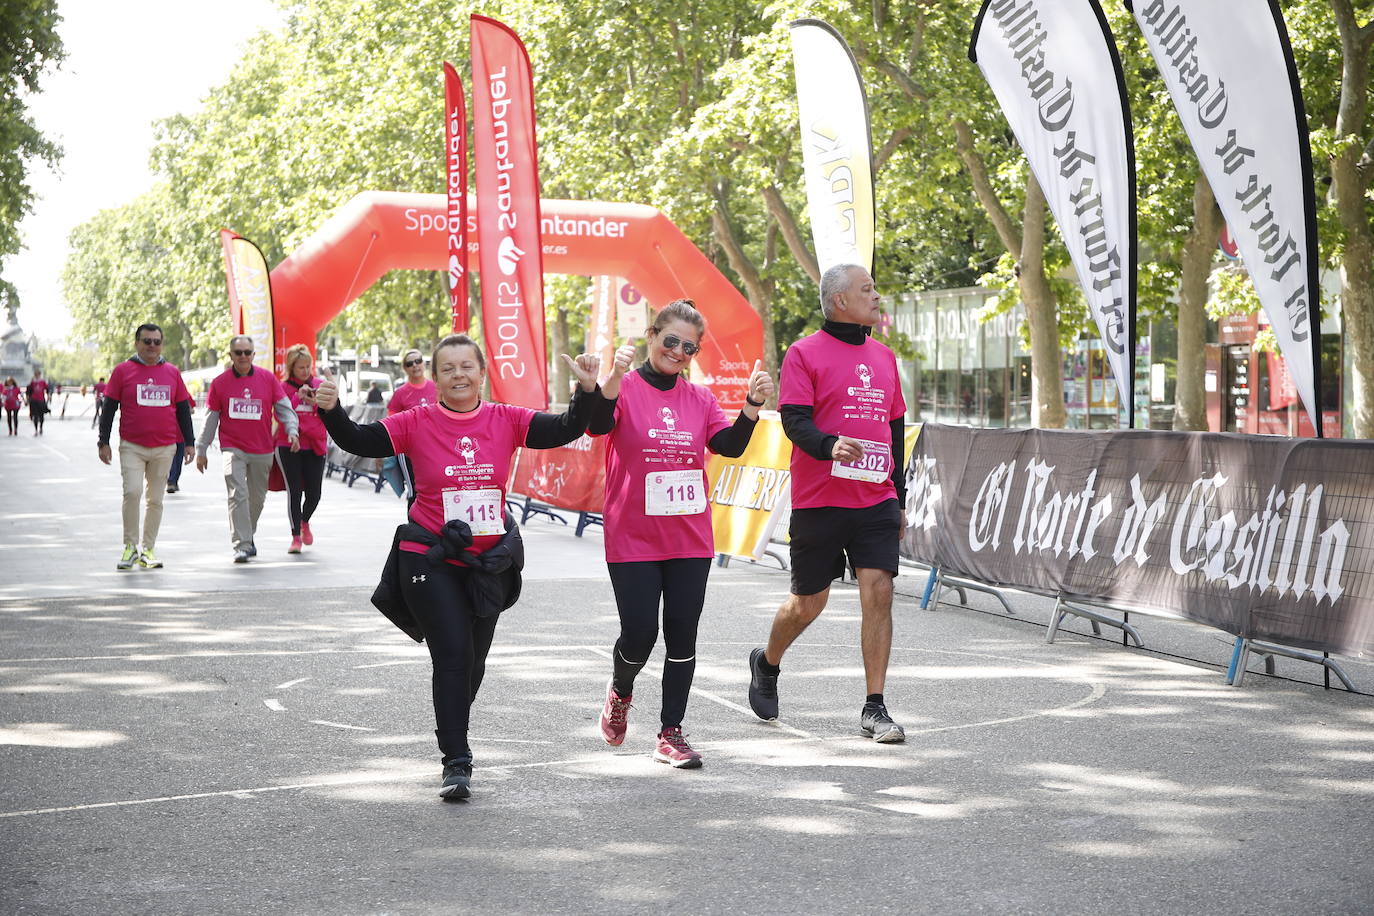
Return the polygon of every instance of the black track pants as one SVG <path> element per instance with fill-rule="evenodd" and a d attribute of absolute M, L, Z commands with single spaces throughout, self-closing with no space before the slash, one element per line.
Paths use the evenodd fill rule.
<path fill-rule="evenodd" d="M 320 500 L 325 463 L 324 457 L 307 448 L 291 453 L 289 446 L 278 446 L 277 451 L 278 460 L 287 489 L 287 504 L 292 536 L 300 535 L 302 521 L 309 522 Z"/>
<path fill-rule="evenodd" d="M 658 561 L 607 563 L 621 623 L 621 633 L 615 645 L 613 682 L 617 693 L 623 696 L 631 695 L 635 677 L 647 662 L 657 639 L 660 607 L 666 655 L 663 678 L 661 722 L 664 728 L 680 726 L 684 717 L 695 668 L 696 639 L 711 562 L 711 558 L 680 558 Z"/>
<path fill-rule="evenodd" d="M 484 675 L 486 657 L 491 645 L 499 616 L 477 617 L 472 612 L 464 579 L 470 573 L 467 569 L 446 563 L 433 564 L 424 555 L 400 551 L 399 568 L 403 594 L 423 633 L 433 664 L 432 688 L 437 728 L 436 737 L 445 762 L 472 762 L 468 738 L 470 709 Z"/>

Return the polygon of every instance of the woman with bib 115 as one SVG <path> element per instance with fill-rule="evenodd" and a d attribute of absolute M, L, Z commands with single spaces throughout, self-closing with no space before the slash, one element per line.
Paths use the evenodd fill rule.
<path fill-rule="evenodd" d="M 705 470 L 706 450 L 732 458 L 745 453 L 762 405 L 774 390 L 774 382 L 755 362 L 744 407 L 732 426 L 710 390 L 684 377 L 706 331 L 706 321 L 689 299 L 679 299 L 662 308 L 647 333 L 647 362 L 627 375 L 635 348 L 620 347 L 589 425 L 591 435 L 608 434 L 604 520 L 606 558 L 622 627 L 613 652 L 613 670 L 599 722 L 603 739 L 613 746 L 623 743 L 635 677 L 647 662 L 656 641 L 661 606 L 665 651 L 660 728 L 653 757 L 677 768 L 700 768 L 702 756 L 687 743 L 681 727 L 695 668 L 695 643 L 714 546 Z"/>
<path fill-rule="evenodd" d="M 552 448 L 572 442 L 584 433 L 595 391 L 600 359 L 584 354 L 574 360 L 564 355 L 579 383 L 567 412 L 556 414 L 480 400 L 486 369 L 483 351 L 466 335 L 449 335 L 436 345 L 430 362 L 439 400 L 360 427 L 339 407 L 334 383 L 326 379 L 311 395 L 330 434 L 341 448 L 358 456 L 383 458 L 404 452 L 413 464 L 416 499 L 409 512 L 409 522 L 398 529 L 379 594 L 390 585 L 383 606 L 376 594 L 372 600 L 411 637 L 426 642 L 433 662 L 433 699 L 444 772 L 440 796 L 449 799 L 469 797 L 473 758 L 468 738 L 470 707 L 482 680 L 499 613 L 517 598 L 523 554 L 514 520 L 503 510 L 513 457 L 518 448 Z"/>

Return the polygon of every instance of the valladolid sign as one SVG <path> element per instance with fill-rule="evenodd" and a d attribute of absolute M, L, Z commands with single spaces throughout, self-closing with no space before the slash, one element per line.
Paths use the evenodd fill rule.
<path fill-rule="evenodd" d="M 1374 479 L 1364 471 L 1374 459 L 1374 446 L 1353 440 L 1299 440 L 1235 435 L 1133 431 L 1090 433 L 1044 430 L 977 430 L 928 424 L 922 428 L 908 471 L 906 556 L 980 581 L 1173 613 L 1244 636 L 1349 655 L 1374 655 L 1374 580 L 1367 560 L 1374 545 Z"/>

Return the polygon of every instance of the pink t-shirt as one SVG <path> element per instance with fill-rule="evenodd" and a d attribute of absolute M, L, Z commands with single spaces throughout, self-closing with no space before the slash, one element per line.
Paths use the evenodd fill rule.
<path fill-rule="evenodd" d="M 237 376 L 232 366 L 214 379 L 207 395 L 207 409 L 219 412 L 218 440 L 221 448 L 235 448 L 249 454 L 268 454 L 274 451 L 272 426 L 274 404 L 286 396 L 281 382 L 273 375 L 255 366 L 247 375 Z"/>
<path fill-rule="evenodd" d="M 394 452 L 408 455 L 413 468 L 416 499 L 410 511 L 410 520 L 438 535 L 447 520 L 460 519 L 470 524 L 475 538 L 468 552 L 481 553 L 498 543 L 503 535 L 506 488 L 515 451 L 524 444 L 535 410 L 497 403 L 481 402 L 476 410 L 461 414 L 433 404 L 391 415 L 381 421 L 388 432 Z M 405 551 L 424 553 L 427 547 L 404 540 L 399 546 Z"/>
<path fill-rule="evenodd" d="M 731 425 L 711 391 L 681 378 L 670 391 L 658 391 L 636 372 L 626 374 L 614 411 L 615 422 L 607 448 L 604 518 L 606 561 L 630 562 L 714 556 L 710 506 L 706 495 L 705 454 L 709 438 Z"/>
<path fill-rule="evenodd" d="M 119 402 L 119 435 L 122 440 L 152 449 L 181 442 L 181 433 L 177 423 L 175 404 L 191 399 L 178 367 L 164 360 L 149 367 L 135 358 L 119 363 L 113 370 L 105 387 L 105 396 Z"/>
<path fill-rule="evenodd" d="M 45 401 L 47 393 L 49 389 L 49 383 L 43 379 L 32 379 L 26 388 L 30 401 Z"/>
<path fill-rule="evenodd" d="M 847 463 L 815 459 L 794 445 L 790 465 L 793 508 L 839 507 L 844 508 L 866 508 L 897 497 L 893 481 L 891 421 L 906 413 L 895 356 L 888 347 L 867 337 L 862 345 L 848 344 L 821 330 L 802 339 L 787 349 L 781 370 L 779 405 L 812 406 L 815 425 L 828 434 L 852 437 L 866 442 L 863 460 Z"/>
<path fill-rule="evenodd" d="M 427 378 L 421 385 L 414 385 L 407 382 L 394 391 L 388 403 L 387 410 L 388 416 L 419 406 L 427 406 L 438 402 L 436 382 Z"/>
<path fill-rule="evenodd" d="M 97 382 L 93 387 L 95 395 L 99 398 L 104 396 L 108 386 L 107 382 Z"/>
<path fill-rule="evenodd" d="M 300 387 L 289 381 L 283 384 L 283 388 L 297 416 L 299 424 L 299 441 L 301 450 L 310 450 L 322 456 L 327 452 L 328 435 L 315 407 L 301 398 L 301 387 L 318 388 L 323 379 L 314 376 Z M 275 446 L 289 446 L 289 440 L 285 426 L 278 424 L 274 441 Z"/>
<path fill-rule="evenodd" d="M 20 388 L 16 385 L 5 385 L 3 391 L 3 405 L 5 409 L 16 410 L 20 407 Z"/>

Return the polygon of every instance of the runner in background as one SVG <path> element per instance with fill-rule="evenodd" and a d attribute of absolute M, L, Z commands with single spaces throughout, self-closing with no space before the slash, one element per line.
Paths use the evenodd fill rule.
<path fill-rule="evenodd" d="M 320 500 L 328 439 L 326 431 L 313 403 L 303 395 L 303 391 L 316 388 L 324 381 L 315 375 L 313 359 L 308 348 L 301 343 L 288 348 L 284 358 L 285 390 L 299 422 L 299 450 L 292 449 L 284 426 L 278 425 L 275 441 L 277 460 L 286 486 L 288 516 L 292 537 L 287 553 L 300 554 L 303 545 L 310 546 L 314 541 L 310 520 Z"/>
<path fill-rule="evenodd" d="M 822 329 L 792 344 L 783 360 L 779 403 L 785 432 L 794 445 L 791 460 L 792 515 L 790 525 L 791 595 L 776 613 L 766 648 L 755 648 L 750 655 L 749 705 L 759 717 L 770 721 L 779 717 L 777 683 L 783 653 L 825 609 L 832 580 L 843 575 L 846 557 L 858 580 L 862 613 L 860 640 L 868 694 L 860 715 L 860 733 L 882 743 L 904 741 L 904 731 L 888 714 L 883 693 L 891 646 L 893 581 L 898 571 L 899 543 L 904 527 L 904 425 L 905 409 L 894 352 L 868 336 L 881 317 L 881 298 L 867 269 L 854 264 L 829 267 L 821 279 Z"/>
<path fill-rule="evenodd" d="M 194 443 L 189 395 L 178 367 L 162 358 L 163 330 L 156 324 L 146 323 L 139 326 L 134 334 L 135 356 L 115 366 L 105 391 L 98 432 L 98 456 L 106 466 L 112 462 L 110 439 L 115 411 L 120 411 L 120 434 L 119 459 L 123 492 L 122 510 L 123 550 L 116 569 L 129 570 L 136 563 L 145 568 L 162 568 L 154 549 L 160 529 L 168 469 L 179 444 Z M 139 501 L 147 495 L 141 530 L 139 520 Z M 190 446 L 184 460 L 189 462 L 194 456 L 194 447 Z"/>
<path fill-rule="evenodd" d="M 425 376 L 423 355 L 419 349 L 409 349 L 402 356 L 402 364 L 406 377 L 404 383 L 395 389 L 387 405 L 387 415 L 391 416 L 414 407 L 420 407 L 436 403 L 438 398 L 435 382 Z M 404 453 L 396 456 L 398 469 L 402 480 L 408 509 L 413 505 L 415 497 L 412 466 Z"/>
<path fill-rule="evenodd" d="M 93 386 L 94 396 L 94 410 L 91 424 L 92 428 L 97 428 L 99 417 L 101 413 L 107 384 L 105 378 L 101 377 Z"/>
<path fill-rule="evenodd" d="M 226 491 L 234 563 L 245 563 L 257 554 L 255 539 L 257 526 L 266 497 L 269 473 L 275 452 L 271 423 L 274 415 L 285 428 L 291 448 L 298 449 L 298 421 L 280 381 L 271 373 L 253 365 L 255 346 L 251 337 L 239 334 L 230 341 L 231 366 L 212 381 L 206 400 L 207 413 L 199 444 L 196 468 L 203 474 L 208 464 L 208 447 L 218 431 Z"/>
<path fill-rule="evenodd" d="M 466 335 L 450 335 L 438 343 L 430 360 L 439 400 L 360 427 L 339 407 L 335 383 L 326 380 L 312 393 L 326 427 L 339 447 L 358 456 L 383 458 L 405 451 L 414 460 L 416 499 L 409 511 L 410 522 L 399 527 L 378 594 L 372 600 L 411 637 L 426 642 L 433 662 L 432 688 L 437 738 L 444 768 L 440 796 L 449 799 L 469 797 L 473 759 L 468 734 L 471 706 L 479 688 L 500 612 L 517 600 L 523 555 L 515 522 L 505 511 L 506 484 L 517 448 L 553 448 L 575 440 L 584 433 L 599 370 L 599 357 L 582 354 L 575 361 L 564 355 L 579 383 L 567 411 L 558 415 L 480 400 L 486 369 L 482 350 Z"/>
<path fill-rule="evenodd" d="M 41 370 L 35 369 L 33 378 L 25 388 L 25 396 L 29 406 L 30 418 L 34 428 L 34 436 L 42 435 L 45 415 L 50 411 L 47 396 L 49 389 L 49 384 L 42 376 Z"/>
<path fill-rule="evenodd" d="M 612 672 L 599 722 L 606 743 L 618 747 L 625 737 L 635 678 L 647 662 L 657 640 L 661 607 L 665 651 L 660 722 L 653 758 L 677 768 L 700 768 L 703 757 L 687 743 L 682 727 L 695 667 L 696 639 L 714 547 L 706 475 L 706 450 L 733 458 L 745 453 L 761 407 L 774 391 L 773 381 L 755 362 L 744 407 L 732 425 L 708 388 L 688 381 L 684 374 L 698 350 L 707 324 L 690 299 L 678 299 L 661 309 L 647 333 L 647 362 L 626 376 L 636 348 L 621 346 L 588 427 L 592 435 L 609 434 L 604 511 L 605 553 L 620 620 L 620 632 L 614 647 Z"/>
<path fill-rule="evenodd" d="M 0 400 L 3 404 L 6 420 L 7 435 L 17 436 L 19 423 L 18 416 L 22 401 L 22 393 L 14 377 L 10 376 L 5 380 Z"/>

